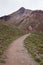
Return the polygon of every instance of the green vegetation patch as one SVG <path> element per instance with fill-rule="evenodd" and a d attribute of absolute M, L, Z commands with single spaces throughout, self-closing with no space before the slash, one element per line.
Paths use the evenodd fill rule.
<path fill-rule="evenodd" d="M 24 34 L 24 33 L 25 32 L 21 31 L 15 27 L 13 27 L 6 25 L 2 22 L 0 20 L 0 61 L 1 63 L 4 62 L 2 56 L 4 52 L 11 43 L 12 41 Z"/>
<path fill-rule="evenodd" d="M 43 65 L 43 34 L 35 33 L 33 33 L 29 36 L 27 36 L 29 37 L 24 40 L 25 44 L 24 42 L 26 49 L 27 47 L 28 52 L 30 52 L 35 60 L 41 64 L 39 65 Z"/>

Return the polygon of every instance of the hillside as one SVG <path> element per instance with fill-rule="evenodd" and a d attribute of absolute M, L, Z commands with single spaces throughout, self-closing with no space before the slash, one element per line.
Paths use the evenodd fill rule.
<path fill-rule="evenodd" d="M 37 32 L 35 31 L 39 32 L 43 32 L 43 11 L 39 10 L 35 10 L 35 11 L 27 9 L 26 9 L 23 7 L 20 8 L 20 9 L 15 12 L 14 12 L 11 14 L 6 16 L 0 17 L 0 21 L 1 20 L 5 21 L 6 24 L 12 25 L 18 27 L 20 29 L 24 30 L 28 32 L 30 31 L 34 31 Z"/>
<path fill-rule="evenodd" d="M 11 42 L 22 35 L 26 34 L 24 33 L 34 32 L 36 33 L 32 33 L 28 38 L 26 38 L 24 42 L 25 42 L 25 46 L 27 49 L 32 55 L 34 59 L 40 63 L 40 65 L 43 65 L 43 11 L 41 10 L 37 10 L 33 11 L 33 10 L 26 9 L 23 7 L 20 8 L 20 9 L 15 12 L 11 13 L 13 14 L 7 15 L 0 17 L 0 63 L 5 63 L 4 59 L 3 61 L 4 58 L 2 57 L 5 50 L 7 49 Z"/>
<path fill-rule="evenodd" d="M 24 34 L 23 31 L 21 31 L 15 27 L 14 28 L 10 26 L 6 25 L 1 21 L 0 22 L 0 63 L 3 63 L 4 62 L 4 58 L 2 56 L 4 52 L 8 47 L 11 43 L 12 41 Z"/>
<path fill-rule="evenodd" d="M 43 65 L 43 34 L 33 33 L 31 35 L 27 37 L 24 41 L 24 43 L 25 41 L 24 46 L 27 48 L 28 52 L 30 52 L 35 60 L 41 64 L 39 65 Z"/>

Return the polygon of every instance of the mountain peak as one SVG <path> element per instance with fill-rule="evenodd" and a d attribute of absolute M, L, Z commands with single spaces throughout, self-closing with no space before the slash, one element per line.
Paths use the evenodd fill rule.
<path fill-rule="evenodd" d="M 18 10 L 26 10 L 24 9 L 26 8 L 22 7 Z"/>
<path fill-rule="evenodd" d="M 19 10 L 20 13 L 23 14 L 25 10 L 24 6 L 23 8 L 22 6 Z"/>

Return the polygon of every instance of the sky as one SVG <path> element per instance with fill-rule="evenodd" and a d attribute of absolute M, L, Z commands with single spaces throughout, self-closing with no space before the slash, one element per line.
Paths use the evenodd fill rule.
<path fill-rule="evenodd" d="M 36 10 L 43 10 L 43 0 L 0 0 L 0 16 L 2 16 L 10 14 L 18 10 L 19 8 L 24 7 L 27 9 Z"/>

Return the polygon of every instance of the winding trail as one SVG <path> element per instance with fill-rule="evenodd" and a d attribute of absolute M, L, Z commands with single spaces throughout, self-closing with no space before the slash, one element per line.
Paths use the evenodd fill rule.
<path fill-rule="evenodd" d="M 40 65 L 38 63 L 33 60 L 33 57 L 32 59 L 30 52 L 29 55 L 25 47 L 24 46 L 23 42 L 25 38 L 29 35 L 31 34 L 27 34 L 19 38 L 13 42 L 12 43 L 9 47 L 7 51 L 6 49 L 6 57 L 7 55 L 6 63 L 2 65 Z"/>

